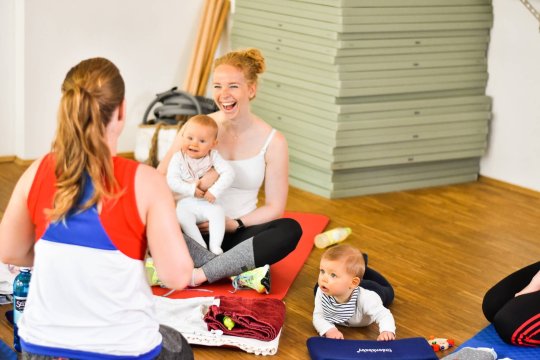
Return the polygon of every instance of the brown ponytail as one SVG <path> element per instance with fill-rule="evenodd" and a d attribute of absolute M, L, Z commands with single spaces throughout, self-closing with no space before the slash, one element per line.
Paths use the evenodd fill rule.
<path fill-rule="evenodd" d="M 90 199 L 77 210 L 84 210 L 96 204 L 104 197 L 115 197 L 118 193 L 118 187 L 114 174 L 111 153 L 108 146 L 105 131 L 114 111 L 120 106 L 124 97 L 124 82 L 116 66 L 108 60 L 103 58 L 94 58 L 83 61 L 71 69 L 67 74 L 62 86 L 62 96 L 59 107 L 57 132 L 52 147 L 56 162 L 55 174 L 57 179 L 57 190 L 54 197 L 54 207 L 47 212 L 52 222 L 63 219 L 67 214 L 80 200 L 85 180 L 85 173 L 89 176 L 94 188 L 94 192 Z"/>

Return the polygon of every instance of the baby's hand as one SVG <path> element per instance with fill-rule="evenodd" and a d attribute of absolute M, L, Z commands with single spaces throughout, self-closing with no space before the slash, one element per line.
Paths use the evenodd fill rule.
<path fill-rule="evenodd" d="M 378 341 L 385 341 L 394 340 L 395 338 L 395 334 L 391 332 L 387 331 L 382 331 L 377 338 Z"/>
<path fill-rule="evenodd" d="M 344 339 L 344 337 L 342 333 L 335 327 L 333 327 L 324 334 L 325 337 L 327 338 L 340 339 Z"/>
<path fill-rule="evenodd" d="M 206 195 L 205 194 L 202 190 L 197 187 L 195 190 L 194 196 L 197 198 L 202 198 Z"/>
<path fill-rule="evenodd" d="M 210 203 L 214 203 L 216 199 L 214 195 L 208 191 L 204 194 L 205 201 L 206 200 Z"/>

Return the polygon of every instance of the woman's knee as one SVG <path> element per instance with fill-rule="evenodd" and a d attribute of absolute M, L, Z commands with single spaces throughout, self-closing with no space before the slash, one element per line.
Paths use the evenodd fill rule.
<path fill-rule="evenodd" d="M 286 230 L 288 236 L 292 241 L 297 243 L 300 239 L 303 233 L 302 227 L 301 226 L 295 219 L 287 218 L 283 218 L 282 220 L 281 218 L 283 228 Z"/>
<path fill-rule="evenodd" d="M 508 312 L 500 311 L 495 314 L 493 318 L 492 323 L 495 329 L 499 336 L 503 341 L 507 343 L 512 344 L 512 335 L 516 329 L 514 325 L 514 321 L 513 320 Z"/>
<path fill-rule="evenodd" d="M 540 339 L 540 334 L 535 330 L 539 327 L 538 308 L 539 299 L 534 296 L 528 296 L 524 295 L 515 298 L 497 312 L 493 319 L 493 324 L 497 332 L 503 341 L 514 345 L 523 346 L 537 346 Z"/>
<path fill-rule="evenodd" d="M 288 253 L 293 251 L 296 247 L 303 233 L 302 229 L 300 225 L 296 220 L 288 218 L 282 218 L 280 226 L 282 228 L 284 241 L 283 242 L 284 251 Z"/>
<path fill-rule="evenodd" d="M 255 265 L 260 266 L 267 264 L 272 264 L 281 260 L 295 249 L 302 235 L 302 228 L 296 220 L 287 218 L 281 218 L 273 221 L 264 225 L 265 227 L 263 231 L 255 235 L 253 243 L 254 249 Z"/>
<path fill-rule="evenodd" d="M 482 310 L 486 319 L 490 322 L 493 322 L 494 318 L 498 311 L 501 307 L 500 301 L 495 297 L 493 288 L 489 289 L 483 299 L 482 306 Z"/>

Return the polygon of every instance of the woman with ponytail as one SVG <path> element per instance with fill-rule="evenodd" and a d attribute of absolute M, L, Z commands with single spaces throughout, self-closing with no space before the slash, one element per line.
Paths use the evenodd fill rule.
<path fill-rule="evenodd" d="M 218 143 L 215 148 L 225 160 L 229 162 L 235 173 L 235 178 L 231 186 L 224 191 L 218 201 L 225 211 L 226 217 L 226 233 L 221 246 L 226 253 L 216 256 L 194 241 L 186 237 L 190 253 L 197 267 L 194 272 L 192 285 L 197 285 L 205 281 L 213 282 L 258 267 L 278 262 L 295 249 L 302 233 L 301 227 L 294 219 L 282 218 L 286 206 L 288 191 L 288 146 L 284 136 L 251 111 L 250 103 L 256 96 L 258 84 L 258 75 L 265 71 L 265 61 L 261 52 L 254 47 L 230 52 L 215 60 L 213 75 L 213 98 L 220 110 L 210 115 L 218 124 Z M 180 149 L 182 138 L 180 134 L 158 167 L 158 171 L 165 174 L 172 155 Z M 264 187 L 264 203 L 258 206 L 258 195 L 260 187 Z M 200 231 L 208 233 L 208 222 L 199 224 Z M 203 178 L 202 183 L 209 182 Z"/>
<path fill-rule="evenodd" d="M 193 359 L 191 348 L 181 334 L 158 323 L 154 313 L 152 293 L 145 277 L 144 260 L 146 252 L 150 250 L 161 280 L 168 288 L 183 289 L 192 277 L 193 264 L 176 221 L 174 202 L 164 178 L 152 168 L 116 156 L 116 145 L 125 123 L 124 82 L 116 66 L 104 58 L 94 58 L 80 62 L 68 72 L 62 86 L 62 96 L 58 112 L 58 125 L 51 152 L 33 163 L 25 172 L 17 183 L 0 225 L 0 261 L 21 266 L 34 266 L 25 311 L 18 324 L 24 359 L 76 358 L 81 359 Z"/>

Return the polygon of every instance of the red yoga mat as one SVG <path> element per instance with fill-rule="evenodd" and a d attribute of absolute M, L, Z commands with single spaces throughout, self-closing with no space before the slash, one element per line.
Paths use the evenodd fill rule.
<path fill-rule="evenodd" d="M 302 228 L 303 234 L 295 250 L 285 258 L 271 266 L 271 294 L 260 294 L 253 290 L 239 290 L 234 293 L 229 292 L 234 290 L 230 280 L 226 279 L 212 284 L 204 284 L 196 288 L 176 291 L 167 297 L 177 299 L 199 297 L 234 296 L 257 298 L 274 298 L 282 300 L 298 274 L 310 253 L 313 247 L 315 235 L 322 232 L 325 228 L 330 219 L 327 216 L 319 214 L 296 212 L 286 212 L 283 217 L 294 219 L 298 221 Z M 153 292 L 156 296 L 166 294 L 170 290 L 157 287 L 153 287 Z"/>

